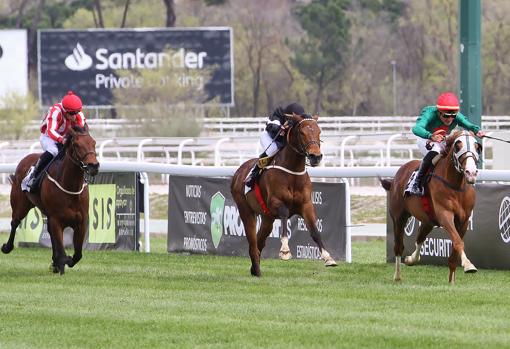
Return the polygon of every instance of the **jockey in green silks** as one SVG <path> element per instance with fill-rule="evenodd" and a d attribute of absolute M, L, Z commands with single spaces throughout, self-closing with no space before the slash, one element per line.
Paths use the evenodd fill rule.
<path fill-rule="evenodd" d="M 445 138 L 452 130 L 458 126 L 473 132 L 476 136 L 481 138 L 485 136 L 485 132 L 481 131 L 480 127 L 470 122 L 463 114 L 459 112 L 459 102 L 455 94 L 449 92 L 441 94 L 438 98 L 435 106 L 428 106 L 423 108 L 412 131 L 418 138 L 417 143 L 420 151 L 424 156 L 417 174 L 413 183 L 405 192 L 406 194 L 417 195 L 423 195 L 423 184 L 425 175 L 432 165 L 432 160 L 445 149 L 446 144 Z"/>

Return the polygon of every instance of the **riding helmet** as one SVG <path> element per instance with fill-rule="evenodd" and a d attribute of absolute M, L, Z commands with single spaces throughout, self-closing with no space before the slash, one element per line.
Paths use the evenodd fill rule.
<path fill-rule="evenodd" d="M 62 105 L 65 111 L 70 112 L 78 112 L 82 110 L 82 102 L 80 98 L 76 95 L 75 95 L 73 91 L 68 91 L 67 95 L 62 99 Z"/>
<path fill-rule="evenodd" d="M 300 105 L 300 104 L 295 102 L 288 105 L 284 108 L 284 112 L 285 114 L 289 114 L 304 115 L 305 113 L 305 111 L 302 105 Z"/>
<path fill-rule="evenodd" d="M 457 97 L 454 93 L 450 92 L 446 92 L 439 95 L 436 106 L 439 111 L 458 111 L 459 109 L 459 102 Z"/>

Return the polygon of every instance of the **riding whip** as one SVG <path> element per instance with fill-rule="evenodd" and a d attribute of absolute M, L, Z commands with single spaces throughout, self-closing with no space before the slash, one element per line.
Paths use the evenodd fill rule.
<path fill-rule="evenodd" d="M 496 140 L 508 143 L 510 143 L 510 140 L 506 140 L 499 138 L 485 135 L 483 138 L 487 138 Z"/>

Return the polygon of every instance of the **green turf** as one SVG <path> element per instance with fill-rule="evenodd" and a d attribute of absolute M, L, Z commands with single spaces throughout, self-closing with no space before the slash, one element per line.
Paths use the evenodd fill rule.
<path fill-rule="evenodd" d="M 49 273 L 50 249 L 17 249 L 9 255 L 0 255 L 0 348 L 298 348 L 485 348 L 508 347 L 510 343 L 508 296 L 510 292 L 510 272 L 481 270 L 476 274 L 459 274 L 455 287 L 447 285 L 447 268 L 429 266 L 403 267 L 403 282 L 397 284 L 392 281 L 393 267 L 385 263 L 385 245 L 383 240 L 353 243 L 353 263 L 327 269 L 318 261 L 291 260 L 287 262 L 266 259 L 262 261 L 262 279 L 250 277 L 248 258 L 170 254 L 164 253 L 95 252 L 85 251 L 84 259 L 75 267 L 62 276 Z M 153 251 L 164 251 L 164 237 L 156 237 L 151 241 Z M 6 234 L 0 234 L 0 241 L 6 241 Z"/>

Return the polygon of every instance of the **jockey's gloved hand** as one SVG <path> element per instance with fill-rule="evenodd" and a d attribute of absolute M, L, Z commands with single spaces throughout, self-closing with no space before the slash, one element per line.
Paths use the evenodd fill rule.
<path fill-rule="evenodd" d="M 282 125 L 275 123 L 268 123 L 266 126 L 266 131 L 273 137 L 275 137 L 281 130 Z"/>

